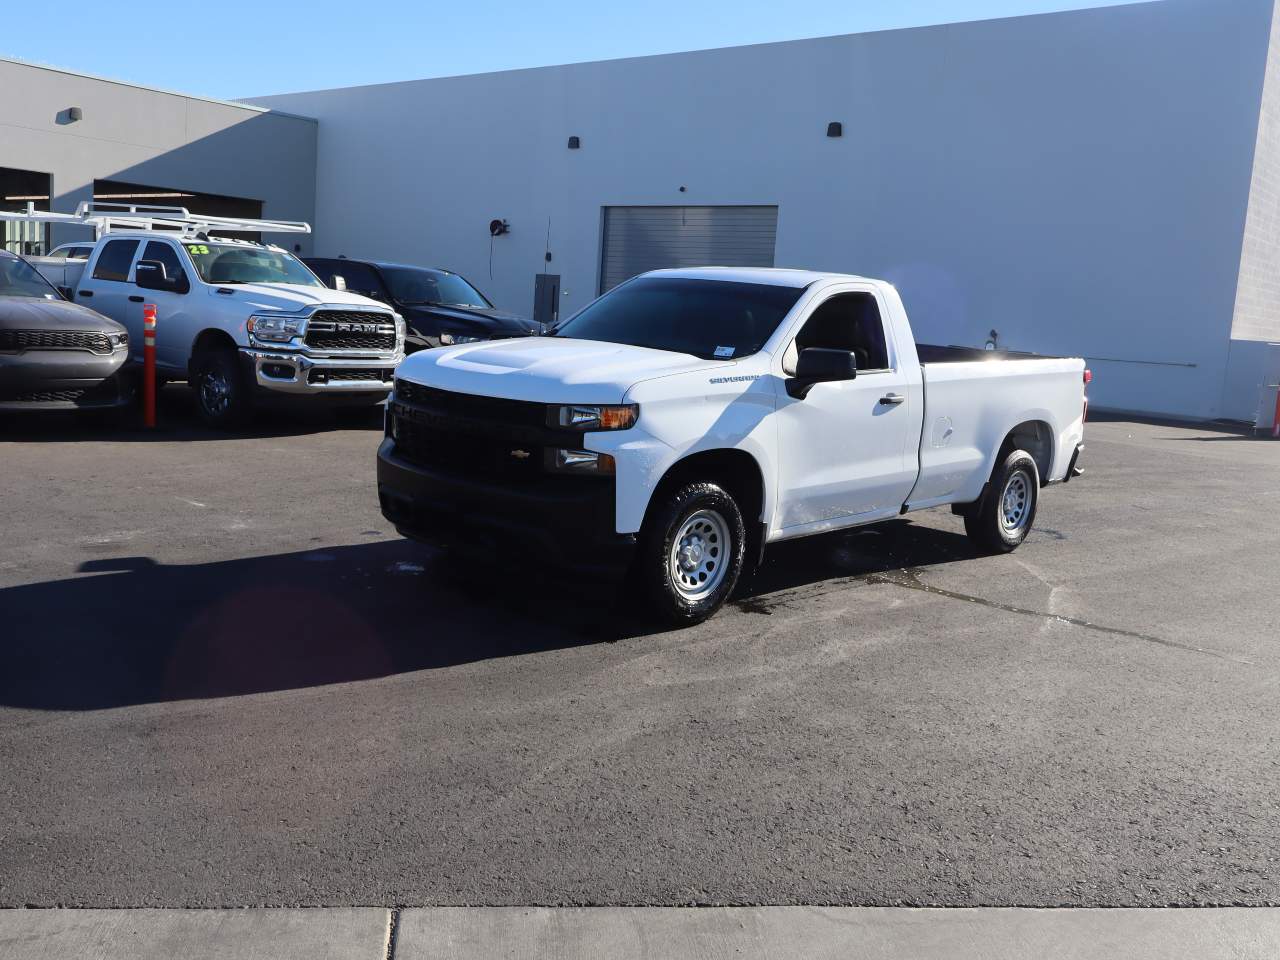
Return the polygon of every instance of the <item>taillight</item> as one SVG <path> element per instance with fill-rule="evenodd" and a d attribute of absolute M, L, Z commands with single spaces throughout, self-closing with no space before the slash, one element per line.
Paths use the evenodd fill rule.
<path fill-rule="evenodd" d="M 1090 370 L 1086 369 L 1083 374 L 1083 381 L 1085 385 L 1090 384 L 1092 380 L 1092 374 Z"/>
<path fill-rule="evenodd" d="M 1083 376 L 1083 381 L 1086 388 L 1092 382 L 1092 374 L 1089 369 L 1085 369 Z M 1082 422 L 1087 422 L 1088 404 L 1087 392 L 1084 398 L 1083 408 Z"/>

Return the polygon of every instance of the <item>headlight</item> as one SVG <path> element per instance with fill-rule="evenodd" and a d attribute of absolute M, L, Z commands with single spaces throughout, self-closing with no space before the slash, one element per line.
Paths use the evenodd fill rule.
<path fill-rule="evenodd" d="M 247 330 L 256 338 L 264 341 L 285 342 L 304 334 L 306 327 L 306 320 L 302 318 L 292 318 L 255 316 L 248 319 Z"/>
<path fill-rule="evenodd" d="M 108 335 L 108 341 L 113 349 L 120 349 L 128 346 L 129 339 L 127 333 L 113 333 Z"/>
<path fill-rule="evenodd" d="M 548 466 L 552 471 L 578 474 L 613 475 L 617 472 L 614 458 L 607 454 L 575 449 L 548 449 Z"/>
<path fill-rule="evenodd" d="M 554 428 L 563 428 L 583 431 L 622 430 L 632 428 L 638 419 L 638 405 L 633 404 L 592 406 L 578 405 L 552 406 L 549 410 L 548 425 Z"/>
<path fill-rule="evenodd" d="M 442 332 L 439 337 L 441 345 L 451 345 L 478 342 L 483 341 L 482 337 Z"/>

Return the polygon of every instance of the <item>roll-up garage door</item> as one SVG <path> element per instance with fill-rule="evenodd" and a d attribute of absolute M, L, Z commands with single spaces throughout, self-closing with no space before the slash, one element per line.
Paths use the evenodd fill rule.
<path fill-rule="evenodd" d="M 657 206 L 623 207 L 605 207 L 601 279 L 601 293 L 644 271 L 663 268 L 703 266 L 738 266 L 773 267 L 778 208 L 774 206 Z"/>

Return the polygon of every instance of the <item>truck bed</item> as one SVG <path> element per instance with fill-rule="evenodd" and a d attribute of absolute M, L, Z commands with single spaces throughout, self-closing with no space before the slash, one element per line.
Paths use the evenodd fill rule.
<path fill-rule="evenodd" d="M 912 509 L 945 503 L 970 503 L 979 497 L 1006 435 L 1025 424 L 1023 446 L 1032 450 L 1040 466 L 1042 483 L 1065 479 L 1072 455 L 1083 438 L 1083 359 L 1061 358 L 1024 353 L 929 345 L 917 345 L 925 391 L 919 455 L 920 475 L 909 502 Z"/>
<path fill-rule="evenodd" d="M 995 350 L 950 345 L 916 344 L 917 356 L 922 364 L 931 364 L 1020 359 L 1062 359 L 1052 356 L 1019 351 Z"/>

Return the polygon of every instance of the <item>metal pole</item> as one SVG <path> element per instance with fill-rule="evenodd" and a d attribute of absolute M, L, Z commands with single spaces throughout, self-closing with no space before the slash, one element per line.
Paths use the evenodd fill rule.
<path fill-rule="evenodd" d="M 156 352 L 155 343 L 157 306 L 153 304 L 144 304 L 143 310 L 144 322 L 144 380 L 143 384 L 144 418 L 144 426 L 153 429 L 156 425 Z"/>

